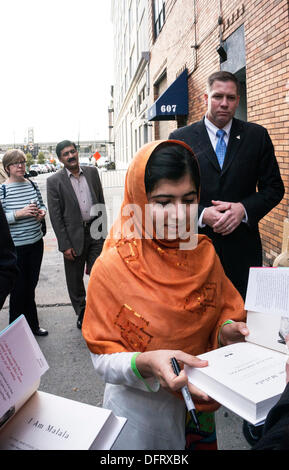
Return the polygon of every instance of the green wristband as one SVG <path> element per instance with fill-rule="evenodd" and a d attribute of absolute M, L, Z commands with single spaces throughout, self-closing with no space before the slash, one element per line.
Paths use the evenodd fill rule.
<path fill-rule="evenodd" d="M 228 320 L 226 321 L 221 325 L 218 336 L 218 343 L 220 347 L 223 346 L 221 342 L 220 336 L 221 338 L 221 332 L 223 328 L 226 324 L 230 324 L 235 322 L 232 320 Z"/>
<path fill-rule="evenodd" d="M 134 373 L 139 379 L 143 380 L 143 379 L 140 373 L 137 368 L 136 363 L 136 358 L 140 353 L 141 352 L 137 352 L 132 356 L 131 361 L 131 367 Z"/>
<path fill-rule="evenodd" d="M 146 382 L 145 380 L 141 375 L 138 369 L 137 368 L 136 363 L 136 359 L 140 352 L 135 352 L 137 353 L 134 353 L 131 359 L 131 367 L 133 371 L 136 376 L 137 377 L 141 380 L 142 380 L 146 387 L 150 392 L 154 392 L 153 391 L 150 387 Z"/>

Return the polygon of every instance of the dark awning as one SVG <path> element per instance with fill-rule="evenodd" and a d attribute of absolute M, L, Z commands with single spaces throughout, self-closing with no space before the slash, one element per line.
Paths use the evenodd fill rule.
<path fill-rule="evenodd" d="M 187 69 L 185 69 L 171 85 L 162 94 L 148 110 L 148 121 L 174 120 L 176 116 L 184 115 L 188 115 L 188 96 L 187 73 Z"/>

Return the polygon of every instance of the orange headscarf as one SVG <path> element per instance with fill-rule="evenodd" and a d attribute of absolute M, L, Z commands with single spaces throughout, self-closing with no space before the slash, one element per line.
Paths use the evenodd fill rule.
<path fill-rule="evenodd" d="M 205 236 L 199 234 L 197 248 L 187 250 L 179 250 L 177 242 L 170 242 L 138 236 L 130 231 L 129 216 L 126 209 L 132 203 L 142 210 L 136 212 L 140 215 L 137 219 L 137 233 L 144 235 L 144 208 L 148 202 L 146 194 L 144 178 L 146 165 L 151 154 L 163 141 L 157 141 L 147 144 L 139 150 L 128 169 L 125 185 L 124 200 L 118 217 L 111 229 L 101 255 L 94 264 L 88 285 L 86 309 L 82 329 L 82 333 L 90 350 L 97 354 L 101 354 L 128 351 L 142 351 L 164 349 L 180 349 L 195 356 L 217 346 L 217 336 L 220 325 L 227 319 L 243 320 L 245 316 L 242 298 L 225 275 L 222 267 L 211 241 Z M 192 151 L 185 143 L 177 141 L 167 141 L 167 143 L 179 144 Z"/>

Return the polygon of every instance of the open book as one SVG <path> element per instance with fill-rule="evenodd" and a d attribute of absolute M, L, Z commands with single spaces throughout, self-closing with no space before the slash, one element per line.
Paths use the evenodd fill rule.
<path fill-rule="evenodd" d="M 189 381 L 220 403 L 254 425 L 264 421 L 269 411 L 279 399 L 286 385 L 285 365 L 288 358 L 289 350 L 286 345 L 286 337 L 289 332 L 289 268 L 251 268 L 249 278 L 245 306 L 247 313 L 247 324 L 250 334 L 246 338 L 246 342 L 238 343 L 220 348 L 198 356 L 209 361 L 208 367 L 202 368 L 193 368 L 185 366 Z"/>
<path fill-rule="evenodd" d="M 110 449 L 127 420 L 116 416 L 110 410 L 78 402 L 43 392 L 37 390 L 42 376 L 49 367 L 30 328 L 24 316 L 20 316 L 16 321 L 0 333 L 0 450 L 77 450 L 98 449 L 105 450 Z"/>

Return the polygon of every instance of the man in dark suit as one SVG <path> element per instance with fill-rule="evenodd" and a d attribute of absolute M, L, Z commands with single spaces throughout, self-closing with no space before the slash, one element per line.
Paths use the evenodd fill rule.
<path fill-rule="evenodd" d="M 63 253 L 67 286 L 72 305 L 78 317 L 77 326 L 81 329 L 86 300 L 86 293 L 83 278 L 86 264 L 86 273 L 89 274 L 96 258 L 100 255 L 106 234 L 106 212 L 105 212 L 103 191 L 97 168 L 85 166 L 80 167 L 77 149 L 73 142 L 66 140 L 57 144 L 56 149 L 57 157 L 65 167 L 47 179 L 47 199 L 50 219 L 58 241 L 59 250 Z"/>
<path fill-rule="evenodd" d="M 8 223 L 4 212 L 1 203 L 0 204 L 0 270 L 0 309 L 1 309 L 7 297 L 10 293 L 13 287 L 15 279 L 16 279 L 18 272 L 16 257 L 16 252 L 14 244 L 11 237 Z"/>
<path fill-rule="evenodd" d="M 262 266 L 262 246 L 258 226 L 258 222 L 273 208 L 280 202 L 284 194 L 284 187 L 275 156 L 273 145 L 266 129 L 260 125 L 239 120 L 234 117 L 239 101 L 239 85 L 235 76 L 228 72 L 220 71 L 209 76 L 207 92 L 204 96 L 207 107 L 206 116 L 200 121 L 174 131 L 170 134 L 169 139 L 181 140 L 191 146 L 199 161 L 201 174 L 201 189 L 199 209 L 199 232 L 210 237 L 220 258 L 226 274 L 245 299 L 249 270 L 250 266 Z"/>

